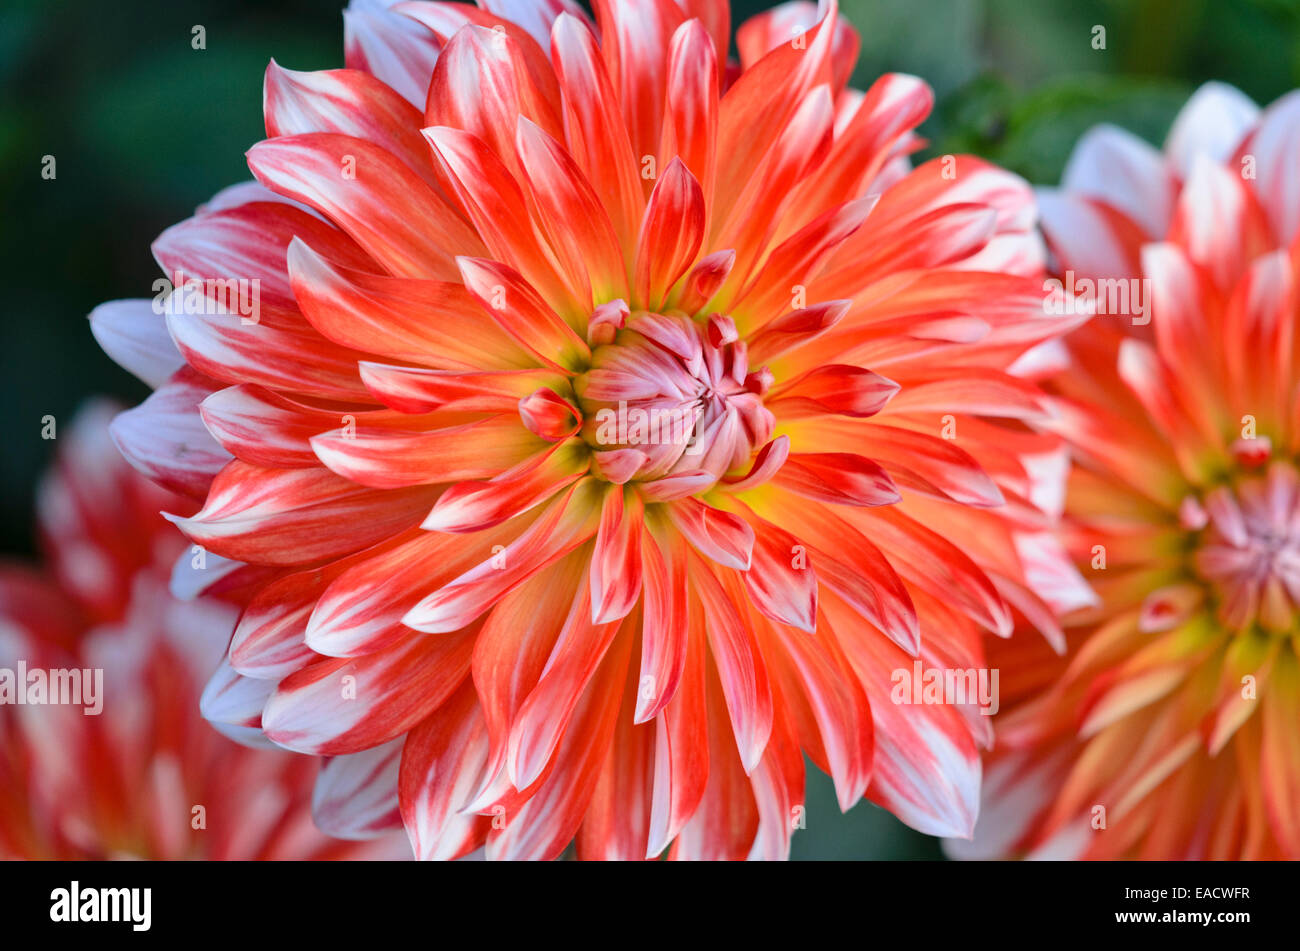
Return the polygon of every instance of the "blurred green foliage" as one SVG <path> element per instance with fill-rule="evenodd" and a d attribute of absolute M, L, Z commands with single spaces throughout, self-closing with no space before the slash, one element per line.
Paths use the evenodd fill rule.
<path fill-rule="evenodd" d="M 1110 121 L 1159 144 L 1177 111 L 1198 85 L 1213 78 L 1232 83 L 1263 105 L 1300 84 L 1300 0 L 841 0 L 841 8 L 864 36 L 855 82 L 861 88 L 886 71 L 906 72 L 925 78 L 937 92 L 936 109 L 922 130 L 932 141 L 924 156 L 961 152 L 978 154 L 1041 184 L 1056 183 L 1074 142 L 1092 125 Z M 1094 48 L 1095 28 L 1104 27 L 1105 49 Z"/>
<path fill-rule="evenodd" d="M 30 551 L 32 486 L 55 445 L 39 439 L 40 417 L 53 413 L 63 424 L 86 396 L 104 392 L 137 403 L 145 390 L 99 353 L 84 316 L 104 299 L 145 295 L 157 272 L 148 245 L 163 228 L 181 219 L 219 188 L 248 177 L 242 153 L 261 137 L 261 76 L 270 57 L 296 70 L 341 65 L 341 0 L 127 0 L 110 4 L 88 0 L 7 0 L 0 12 L 0 270 L 4 278 L 0 349 L 0 401 L 9 411 L 0 467 L 0 547 L 6 552 Z M 862 34 L 863 48 L 855 83 L 862 88 L 887 70 L 919 74 L 937 90 L 936 110 L 922 130 L 932 141 L 925 155 L 964 151 L 980 154 L 1042 184 L 1056 181 L 1074 140 L 1092 124 L 1109 120 L 1159 143 L 1182 101 L 1206 79 L 1225 79 L 1264 104 L 1300 84 L 1300 0 L 841 0 L 841 8 Z M 936 858 L 939 847 L 868 802 L 840 816 L 829 782 L 811 770 L 806 829 L 795 837 L 794 855 L 801 858 Z M 206 27 L 207 49 L 191 49 L 191 26 Z M 41 180 L 44 155 L 56 156 L 57 179 Z M 733 3 L 739 18 L 765 6 L 761 0 Z M 1093 27 L 1106 27 L 1106 49 L 1093 49 Z"/>
<path fill-rule="evenodd" d="M 157 271 L 149 245 L 165 227 L 192 214 L 195 207 L 220 187 L 249 178 L 242 153 L 264 135 L 261 118 L 262 73 L 272 55 L 287 66 L 309 69 L 340 65 L 342 56 L 341 8 L 334 2 L 233 2 L 229 0 L 131 0 L 110 4 L 78 0 L 6 0 L 0 11 L 0 263 L 4 281 L 0 346 L 0 399 L 12 424 L 0 460 L 0 546 L 8 552 L 30 549 L 32 485 L 56 446 L 40 438 L 40 418 L 51 413 L 63 426 L 86 396 L 103 392 L 134 404 L 147 390 L 105 357 L 89 333 L 86 314 L 104 299 L 148 296 Z M 191 27 L 205 25 L 207 49 L 191 49 Z M 40 171 L 46 154 L 56 158 L 56 179 L 43 180 Z"/>

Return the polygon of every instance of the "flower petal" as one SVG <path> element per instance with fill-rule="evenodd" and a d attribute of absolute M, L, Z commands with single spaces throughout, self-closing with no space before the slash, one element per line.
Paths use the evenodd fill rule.
<path fill-rule="evenodd" d="M 323 659 L 290 675 L 278 684 L 262 712 L 262 724 L 267 736 L 279 745 L 298 752 L 322 756 L 363 751 L 400 736 L 436 710 L 458 688 L 469 671 L 475 632 L 474 628 L 437 638 L 413 632 L 387 649 L 364 657 Z"/>
<path fill-rule="evenodd" d="M 453 262 L 456 254 L 481 254 L 483 246 L 477 236 L 453 208 L 403 162 L 379 146 L 360 138 L 333 133 L 308 133 L 263 141 L 248 151 L 248 163 L 255 176 L 269 188 L 320 210 L 334 221 L 394 276 L 454 280 L 458 276 Z"/>
<path fill-rule="evenodd" d="M 92 333 L 100 346 L 110 358 L 152 388 L 159 388 L 183 365 L 184 360 L 169 335 L 161 309 L 155 309 L 156 300 L 133 299 L 108 302 L 97 306 L 89 316 Z"/>
<path fill-rule="evenodd" d="M 318 827 L 329 835 L 346 839 L 368 839 L 402 827 L 398 804 L 398 770 L 405 738 L 400 739 L 357 753 L 335 756 L 326 761 L 322 767 L 313 791 L 312 816 Z"/>
<path fill-rule="evenodd" d="M 442 707 L 409 732 L 402 751 L 399 778 L 401 814 L 417 858 L 423 860 L 450 860 L 459 858 L 484 843 L 491 819 L 458 814 L 460 804 L 471 794 L 487 758 L 487 735 L 472 683 L 467 681 Z"/>
<path fill-rule="evenodd" d="M 590 569 L 591 619 L 593 623 L 603 623 L 622 619 L 631 612 L 640 596 L 642 585 L 642 529 L 644 506 L 638 493 L 625 493 L 620 486 L 612 486 L 605 495 Z"/>
<path fill-rule="evenodd" d="M 204 498 L 213 480 L 232 457 L 218 444 L 204 427 L 196 408 L 212 391 L 212 384 L 190 369 L 184 368 L 139 406 L 119 415 L 113 420 L 110 429 L 115 444 L 132 466 L 166 489 L 197 499 Z"/>
<path fill-rule="evenodd" d="M 726 589 L 707 564 L 697 558 L 695 565 L 698 570 L 692 574 L 692 583 L 700 610 L 699 617 L 706 630 L 711 655 L 716 665 L 740 758 L 746 773 L 750 774 L 759 763 L 771 732 L 774 706 L 767 669 L 757 642 L 746 627 L 739 613 L 736 588 Z"/>
<path fill-rule="evenodd" d="M 415 525 L 432 500 L 431 490 L 424 487 L 387 491 L 361 487 L 322 469 L 264 469 L 236 460 L 227 464 L 213 482 L 203 509 L 190 518 L 171 518 L 190 538 L 222 556 L 255 564 L 301 565 L 340 557 Z"/>
<path fill-rule="evenodd" d="M 704 198 L 699 184 L 680 159 L 674 158 L 655 185 L 642 224 L 635 264 L 635 294 L 641 307 L 653 311 L 659 310 L 667 292 L 686 272 L 694 261 L 703 241 L 706 216 Z"/>
<path fill-rule="evenodd" d="M 416 630 L 434 633 L 457 630 L 483 613 L 508 592 L 534 574 L 591 538 L 597 531 L 597 507 L 593 496 L 598 490 L 590 480 L 584 480 L 569 488 L 560 499 L 553 503 L 539 520 L 490 561 L 486 561 L 426 597 L 405 615 L 403 622 Z"/>
<path fill-rule="evenodd" d="M 347 427 L 311 436 L 311 445 L 318 459 L 330 470 L 357 484 L 383 489 L 493 477 L 502 474 L 540 450 L 544 444 L 520 425 L 518 415 L 502 414 L 459 426 L 417 431 Z"/>
<path fill-rule="evenodd" d="M 287 262 L 294 293 L 305 317 L 324 337 L 346 347 L 442 369 L 517 368 L 535 366 L 535 360 L 491 320 L 461 283 L 376 276 L 342 267 L 313 250 L 306 243 L 295 239 L 289 247 Z"/>

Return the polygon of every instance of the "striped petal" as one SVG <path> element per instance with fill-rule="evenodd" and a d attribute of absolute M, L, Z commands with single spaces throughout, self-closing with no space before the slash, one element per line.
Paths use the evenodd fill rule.
<path fill-rule="evenodd" d="M 414 632 L 382 652 L 364 657 L 324 659 L 290 675 L 277 685 L 261 715 L 266 736 L 281 746 L 303 753 L 330 755 L 359 752 L 384 743 L 406 732 L 435 710 L 454 693 L 469 671 L 474 631 L 468 631 L 431 639 Z"/>
<path fill-rule="evenodd" d="M 775 478 L 778 484 L 806 497 L 835 504 L 862 505 L 866 506 L 894 504 L 902 499 L 892 480 L 880 465 L 866 458 L 848 453 L 798 453 L 790 456 Z"/>
<path fill-rule="evenodd" d="M 690 497 L 673 503 L 667 509 L 674 526 L 700 553 L 720 564 L 748 571 L 751 562 L 754 539 L 753 529 L 743 518 L 715 508 Z"/>
<path fill-rule="evenodd" d="M 638 494 L 624 492 L 622 487 L 614 486 L 605 495 L 590 569 L 591 619 L 593 623 L 603 623 L 622 619 L 631 612 L 641 594 L 642 580 L 642 527 L 644 507 Z"/>
<path fill-rule="evenodd" d="M 249 166 L 258 180 L 276 192 L 314 207 L 339 224 L 357 243 L 394 276 L 456 280 L 455 254 L 480 254 L 482 245 L 472 230 L 446 202 L 411 169 L 385 149 L 363 139 L 335 133 L 311 133 L 283 137 L 258 143 L 248 153 Z"/>
<path fill-rule="evenodd" d="M 563 390 L 566 381 L 562 374 L 547 370 L 515 370 L 468 372 L 390 365 L 366 361 L 359 366 L 362 381 L 374 396 L 386 405 L 402 413 L 418 414 L 444 409 L 452 409 L 463 412 L 500 412 L 516 409 L 519 401 L 544 387 L 557 391 Z"/>
<path fill-rule="evenodd" d="M 483 367 L 530 367 L 536 362 L 486 315 L 462 284 L 429 280 L 380 277 L 342 268 L 297 239 L 290 244 L 287 261 L 294 292 L 305 317 L 324 337 L 343 346 L 442 369 L 475 369 Z"/>
<path fill-rule="evenodd" d="M 553 135 L 560 134 L 558 102 L 534 81 L 521 45 L 509 32 L 468 24 L 451 36 L 433 72 L 423 125 L 460 129 L 485 143 L 512 171 L 516 169 L 514 143 L 516 127 L 521 116 L 536 123 Z"/>
<path fill-rule="evenodd" d="M 630 638 L 619 638 L 609 651 L 573 714 L 563 739 L 555 753 L 555 767 L 528 799 L 514 811 L 507 813 L 505 828 L 490 834 L 487 846 L 488 858 L 507 860 L 548 860 L 557 857 L 577 832 L 595 789 L 613 734 L 622 694 L 621 688 L 628 659 Z"/>
<path fill-rule="evenodd" d="M 264 469 L 236 460 L 226 465 L 214 480 L 202 510 L 189 518 L 171 517 L 189 537 L 222 556 L 250 563 L 291 565 L 324 561 L 347 554 L 415 525 L 432 500 L 428 490 L 422 487 L 387 492 L 358 486 L 322 469 Z"/>
<path fill-rule="evenodd" d="M 196 408 L 212 391 L 212 385 L 190 369 L 183 369 L 139 406 L 115 417 L 110 429 L 115 444 L 132 466 L 168 490 L 197 499 L 203 499 L 215 477 L 230 460 L 230 454 L 218 444 L 204 427 Z"/>
<path fill-rule="evenodd" d="M 687 551 L 682 538 L 675 533 L 651 532 L 642 542 L 641 549 L 644 586 L 640 688 L 633 722 L 643 723 L 653 719 L 673 699 L 686 666 L 689 631 L 689 602 L 687 586 Z"/>
<path fill-rule="evenodd" d="M 354 425 L 360 420 L 363 426 L 399 428 L 412 422 L 399 414 L 380 411 L 339 412 L 320 409 L 285 398 L 262 386 L 244 384 L 219 390 L 206 398 L 198 407 L 202 421 L 214 438 L 228 451 L 243 461 L 266 468 L 299 468 L 318 465 L 318 460 L 310 442 L 313 435 L 342 426 Z"/>
<path fill-rule="evenodd" d="M 565 487 L 582 477 L 585 472 L 584 451 L 571 441 L 541 452 L 486 482 L 461 482 L 448 488 L 439 498 L 422 525 L 425 530 L 447 532 L 473 532 L 488 528 L 519 515 L 544 502 Z"/>
<path fill-rule="evenodd" d="M 304 636 L 307 645 L 318 653 L 335 657 L 363 656 L 383 649 L 410 633 L 402 623 L 403 616 L 419 599 L 423 593 L 453 579 L 493 554 L 493 548 L 511 537 L 504 531 L 486 531 L 469 540 L 416 530 L 397 537 L 394 541 L 318 571 Z"/>
<path fill-rule="evenodd" d="M 593 494 L 597 491 L 590 481 L 583 481 L 572 487 L 548 509 L 541 519 L 500 552 L 500 556 L 484 562 L 422 600 L 404 616 L 403 622 L 416 630 L 437 633 L 456 630 L 478 617 L 517 585 L 591 538 L 597 531 Z"/>
<path fill-rule="evenodd" d="M 499 325 L 542 363 L 559 370 L 573 370 L 590 362 L 590 350 L 585 342 L 516 271 L 505 265 L 484 259 L 460 258 L 458 264 L 466 287 Z"/>
<path fill-rule="evenodd" d="M 571 607 L 541 679 L 521 705 L 515 716 L 510 733 L 507 761 L 511 782 L 519 789 L 525 789 L 539 777 L 556 749 L 583 692 L 620 629 L 621 621 L 598 623 L 591 620 L 592 611 L 589 593 L 581 591 Z"/>
<path fill-rule="evenodd" d="M 706 215 L 703 193 L 698 182 L 680 159 L 675 158 L 664 171 L 651 194 L 642 225 L 635 264 L 635 297 L 648 310 L 658 310 L 669 289 L 683 276 L 694 261 L 703 241 Z"/>
<path fill-rule="evenodd" d="M 398 772 L 404 741 L 400 739 L 361 752 L 331 757 L 322 767 L 313 791 L 312 816 L 318 827 L 332 836 L 348 839 L 363 839 L 372 838 L 401 827 L 401 819 L 398 807 Z"/>
<path fill-rule="evenodd" d="M 589 28 L 576 17 L 566 13 L 556 18 L 551 35 L 552 56 L 560 83 L 564 107 L 564 127 L 570 153 L 591 183 L 610 218 L 621 246 L 627 248 L 634 246 L 644 202 L 631 140 L 619 112 L 618 95 L 602 60 L 600 48 Z"/>
<path fill-rule="evenodd" d="M 348 428 L 314 435 L 310 441 L 317 458 L 334 473 L 361 485 L 384 489 L 494 477 L 520 463 L 540 448 L 542 443 L 520 425 L 518 417 L 504 414 L 460 426 L 420 431 Z"/>
<path fill-rule="evenodd" d="M 520 163 L 520 181 L 535 211 L 534 217 L 556 257 L 570 287 L 589 287 L 592 300 L 601 301 L 628 298 L 629 291 L 623 254 L 611 221 L 595 191 L 568 151 L 555 139 L 525 117 L 520 117 L 516 137 L 516 146 Z"/>
<path fill-rule="evenodd" d="M 737 612 L 737 603 L 714 575 L 712 569 L 698 560 L 692 579 L 702 622 L 706 630 L 711 656 L 715 662 L 741 762 L 747 774 L 751 773 L 760 761 L 772 730 L 773 699 L 766 666 L 757 644 Z"/>
<path fill-rule="evenodd" d="M 872 416 L 881 411 L 899 390 L 898 384 L 867 369 L 855 366 L 830 364 L 816 369 L 775 390 L 768 402 L 775 412 L 787 417 L 795 412 L 811 412 L 819 415 L 828 413 L 859 418 Z"/>
<path fill-rule="evenodd" d="M 433 35 L 420 24 L 375 5 L 350 4 L 343 12 L 345 62 L 349 68 L 368 72 L 392 88 L 415 106 L 422 107 L 440 47 Z"/>
<path fill-rule="evenodd" d="M 767 617 L 810 633 L 815 632 L 817 612 L 817 578 L 806 549 L 793 535 L 770 523 L 756 522 L 752 566 L 744 575 L 746 586 L 753 604 Z"/>
<path fill-rule="evenodd" d="M 590 300 L 589 288 L 566 286 L 527 216 L 516 213 L 526 205 L 523 192 L 513 174 L 483 139 L 459 129 L 440 126 L 422 130 L 462 205 L 477 229 L 490 256 L 503 271 L 520 275 L 516 282 L 535 291 L 540 299 L 566 316 L 585 313 L 584 300 Z M 498 310 L 521 306 L 513 301 L 497 302 L 493 295 L 483 295 L 485 306 Z M 509 145 L 513 155 L 513 126 Z M 473 282 L 464 275 L 462 266 L 462 275 L 468 286 Z"/>
<path fill-rule="evenodd" d="M 281 68 L 273 59 L 266 71 L 263 96 L 268 138 L 317 132 L 336 133 L 370 141 L 396 156 L 430 185 L 438 188 L 427 149 L 417 130 L 422 123 L 420 112 L 388 85 L 366 72 L 353 69 L 302 72 Z"/>
<path fill-rule="evenodd" d="M 490 824 L 490 819 L 458 813 L 461 803 L 468 797 L 479 777 L 487 756 L 486 734 L 481 713 L 471 684 L 467 682 L 437 711 L 408 733 L 401 755 L 399 782 L 401 814 L 417 858 L 423 860 L 452 860 L 463 856 L 483 844 Z"/>

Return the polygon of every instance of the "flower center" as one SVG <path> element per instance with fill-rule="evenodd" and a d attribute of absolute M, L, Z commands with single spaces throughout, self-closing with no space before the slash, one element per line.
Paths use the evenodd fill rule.
<path fill-rule="evenodd" d="M 1239 629 L 1256 622 L 1269 631 L 1286 631 L 1292 627 L 1300 600 L 1300 478 L 1291 462 L 1274 462 L 1264 474 L 1241 476 L 1230 486 L 1219 486 L 1205 495 L 1203 507 L 1192 499 L 1184 504 L 1183 520 L 1186 527 L 1204 527 L 1199 545 L 1192 558 L 1197 575 L 1209 583 L 1219 597 L 1219 616 L 1224 624 Z"/>
<path fill-rule="evenodd" d="M 750 372 L 746 347 L 730 318 L 718 315 L 700 322 L 682 313 L 631 313 L 619 302 L 599 308 L 588 331 L 594 349 L 590 369 L 575 381 L 574 391 L 583 414 L 582 434 L 593 450 L 593 468 L 611 482 L 650 481 L 672 476 L 692 481 L 694 491 L 703 491 L 728 473 L 748 464 L 756 450 L 771 440 L 775 419 L 762 402 L 772 380 L 766 368 Z"/>

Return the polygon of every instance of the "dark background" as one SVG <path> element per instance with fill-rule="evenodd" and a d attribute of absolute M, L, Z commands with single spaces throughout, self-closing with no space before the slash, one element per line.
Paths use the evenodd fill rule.
<path fill-rule="evenodd" d="M 105 393 L 135 404 L 147 392 L 99 352 L 84 317 L 98 302 L 149 294 L 157 271 L 148 246 L 162 229 L 185 217 L 219 188 L 249 178 L 242 153 L 262 136 L 261 82 L 269 58 L 295 70 L 342 66 L 342 0 L 208 0 L 4 0 L 0 18 L 0 402 L 7 436 L 0 444 L 0 554 L 30 552 L 32 486 L 56 445 L 40 438 L 41 418 L 49 413 L 63 425 L 85 397 Z M 933 142 L 930 153 L 973 151 L 1044 185 L 1056 182 L 1073 143 L 1091 124 L 1109 120 L 1159 144 L 1182 101 L 1205 79 L 1230 81 L 1263 105 L 1300 84 L 1300 0 L 841 0 L 841 9 L 863 36 L 855 85 L 863 88 L 884 71 L 910 71 L 933 84 L 939 100 L 923 131 Z M 794 837 L 795 858 L 938 858 L 938 846 L 867 803 L 840 817 L 829 782 L 819 776 L 810 781 L 807 830 Z M 769 4 L 732 0 L 736 22 Z M 191 27 L 206 27 L 207 49 L 191 49 Z M 1093 25 L 1106 26 L 1106 50 L 1092 49 Z M 40 177 L 44 155 L 57 159 L 57 179 Z"/>

